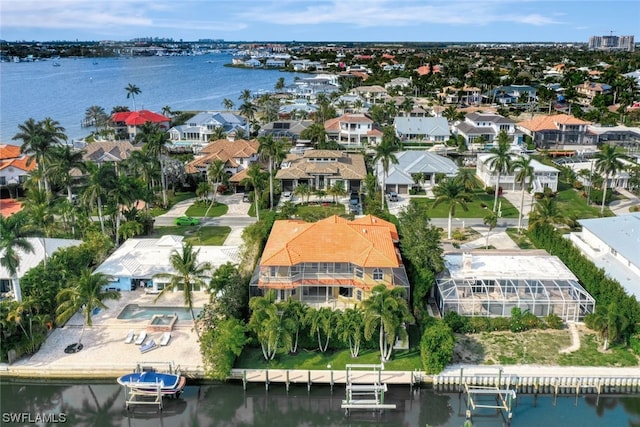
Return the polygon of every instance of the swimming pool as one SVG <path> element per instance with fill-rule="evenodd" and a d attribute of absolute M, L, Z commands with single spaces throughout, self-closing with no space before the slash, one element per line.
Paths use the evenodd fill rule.
<path fill-rule="evenodd" d="M 191 315 L 190 310 L 186 307 L 145 306 L 140 306 L 137 304 L 127 304 L 122 310 L 117 317 L 117 319 L 124 320 L 151 320 L 154 315 L 173 315 L 175 312 L 178 316 L 178 321 L 191 321 Z M 193 309 L 195 317 L 197 317 L 203 308 L 195 307 Z"/>

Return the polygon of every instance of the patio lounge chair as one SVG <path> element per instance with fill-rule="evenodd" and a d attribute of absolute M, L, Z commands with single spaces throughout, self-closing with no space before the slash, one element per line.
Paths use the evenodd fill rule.
<path fill-rule="evenodd" d="M 171 338 L 171 333 L 169 332 L 165 332 L 162 336 L 161 340 L 160 341 L 160 346 L 166 346 L 169 342 Z"/>
<path fill-rule="evenodd" d="M 142 353 L 146 353 L 158 347 L 153 339 L 152 340 L 145 344 L 140 347 L 140 352 Z"/>
<path fill-rule="evenodd" d="M 146 331 L 143 330 L 138 336 L 138 337 L 135 342 L 136 345 L 142 345 L 144 342 L 147 336 Z"/>
<path fill-rule="evenodd" d="M 135 334 L 134 330 L 130 330 L 124 342 L 127 344 L 129 344 L 133 342 L 135 335 Z"/>

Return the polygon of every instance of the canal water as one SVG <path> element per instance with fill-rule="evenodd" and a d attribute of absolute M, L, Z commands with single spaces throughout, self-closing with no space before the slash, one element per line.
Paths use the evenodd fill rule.
<path fill-rule="evenodd" d="M 283 387 L 272 385 L 267 392 L 263 386 L 250 385 L 245 392 L 240 384 L 219 384 L 187 386 L 179 399 L 165 399 L 162 413 L 155 406 L 137 407 L 129 411 L 125 409 L 123 388 L 115 384 L 101 382 L 80 384 L 76 383 L 10 381 L 3 379 L 0 385 L 0 399 L 1 425 L 57 425 L 55 421 L 72 426 L 183 426 L 187 427 L 210 426 L 263 426 L 267 427 L 310 426 L 326 427 L 331 426 L 464 426 L 466 408 L 464 395 L 437 393 L 428 388 L 393 387 L 385 396 L 385 403 L 396 403 L 397 410 L 388 410 L 381 414 L 370 411 L 353 411 L 347 416 L 340 406 L 345 394 L 344 387 L 336 386 L 332 393 L 329 387 L 315 386 L 308 392 L 306 386 L 292 386 L 288 394 Z M 521 395 L 517 397 L 511 427 L 596 426 L 616 427 L 640 425 L 640 396 L 619 395 L 581 396 Z M 508 426 L 506 416 L 493 408 L 475 412 L 473 426 Z"/>

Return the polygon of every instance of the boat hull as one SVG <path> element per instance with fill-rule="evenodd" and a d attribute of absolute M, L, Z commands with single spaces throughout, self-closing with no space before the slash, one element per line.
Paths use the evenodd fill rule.
<path fill-rule="evenodd" d="M 116 380 L 120 385 L 128 387 L 142 393 L 157 394 L 159 388 L 162 395 L 175 395 L 181 392 L 186 383 L 185 377 L 173 374 L 150 372 L 145 371 L 140 373 L 137 372 L 121 376 Z"/>

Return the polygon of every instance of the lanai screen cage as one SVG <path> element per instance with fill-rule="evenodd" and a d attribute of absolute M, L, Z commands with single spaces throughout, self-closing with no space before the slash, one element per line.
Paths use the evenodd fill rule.
<path fill-rule="evenodd" d="M 448 268 L 436 281 L 435 297 L 441 314 L 453 311 L 463 316 L 496 317 L 509 317 L 514 306 L 520 308 L 523 313 L 527 311 L 539 317 L 555 314 L 565 322 L 581 321 L 585 315 L 594 311 L 596 302 L 579 283 L 577 279 L 558 258 L 549 255 L 542 251 L 545 255 L 518 255 L 494 253 L 490 254 L 450 254 L 445 256 L 445 262 Z M 541 250 L 534 253 L 540 254 Z"/>

